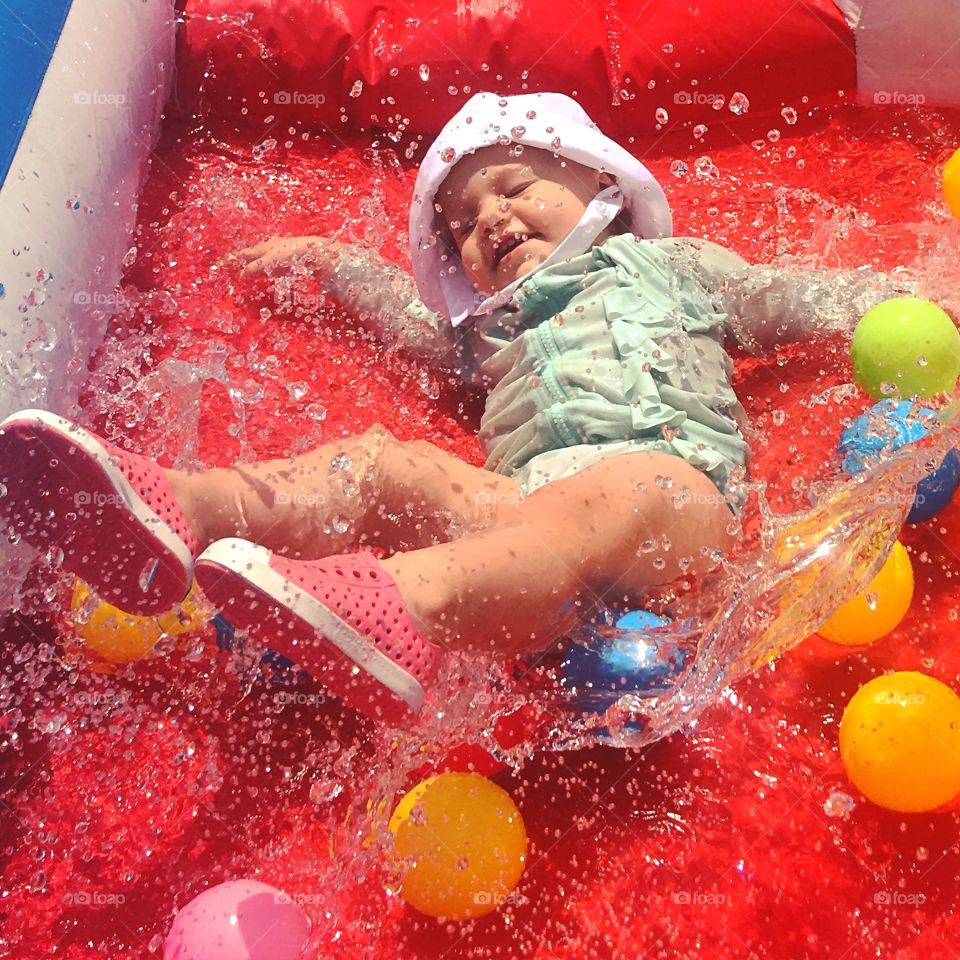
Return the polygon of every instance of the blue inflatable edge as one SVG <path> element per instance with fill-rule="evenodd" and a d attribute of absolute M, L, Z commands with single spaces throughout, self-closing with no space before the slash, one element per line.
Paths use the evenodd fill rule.
<path fill-rule="evenodd" d="M 3 92 L 0 102 L 0 187 L 5 181 L 54 53 L 73 0 L 4 0 L 0 5 L 0 88 Z"/>

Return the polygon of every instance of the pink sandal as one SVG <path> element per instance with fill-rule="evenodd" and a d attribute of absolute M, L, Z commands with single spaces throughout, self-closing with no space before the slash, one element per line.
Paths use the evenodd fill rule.
<path fill-rule="evenodd" d="M 70 421 L 44 410 L 22 410 L 0 422 L 0 496 L 0 520 L 11 536 L 18 536 L 35 548 L 60 547 L 63 551 L 62 567 L 87 582 L 102 598 L 131 613 L 144 615 L 166 611 L 184 599 L 192 583 L 193 556 L 199 546 L 162 469 L 151 461 L 116 448 Z"/>
<path fill-rule="evenodd" d="M 364 553 L 336 556 L 314 561 L 296 561 L 271 554 L 266 548 L 233 537 L 215 542 L 198 557 L 195 573 L 202 591 L 236 627 L 269 631 L 268 646 L 300 665 L 344 702 L 374 718 L 396 723 L 411 720 L 421 709 L 445 656 L 441 647 L 423 638 L 413 625 L 396 584 L 372 555 Z"/>

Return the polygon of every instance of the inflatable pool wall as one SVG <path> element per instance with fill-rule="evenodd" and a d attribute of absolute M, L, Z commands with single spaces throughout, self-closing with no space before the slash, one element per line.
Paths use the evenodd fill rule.
<path fill-rule="evenodd" d="M 906 3 L 901 0 L 836 0 L 850 24 L 855 45 L 857 64 L 857 89 L 861 101 L 881 106 L 942 105 L 956 104 L 960 98 L 960 5 L 926 0 Z"/>
<path fill-rule="evenodd" d="M 103 342 L 111 316 L 117 311 L 123 258 L 131 247 L 139 197 L 172 83 L 175 30 L 174 0 L 129 3 L 122 0 L 10 0 L 0 6 L 0 77 L 5 100 L 0 116 L 0 211 L 4 235 L 0 250 L 0 330 L 3 336 L 0 363 L 0 416 L 25 406 L 43 406 L 69 415 L 75 406 L 90 354 Z M 3 547 L 4 571 L 0 600 L 5 610 L 12 607 L 31 554 L 24 548 Z"/>
<path fill-rule="evenodd" d="M 0 262 L 3 361 L 0 365 L 0 415 L 31 404 L 67 413 L 75 402 L 90 352 L 102 342 L 110 316 L 115 312 L 123 258 L 131 245 L 137 202 L 172 81 L 175 32 L 173 0 L 131 4 L 122 0 L 15 0 L 0 6 L 0 58 L 9 74 L 3 93 L 12 106 L 5 117 L 2 145 L 9 160 L 0 191 L 4 233 Z"/>

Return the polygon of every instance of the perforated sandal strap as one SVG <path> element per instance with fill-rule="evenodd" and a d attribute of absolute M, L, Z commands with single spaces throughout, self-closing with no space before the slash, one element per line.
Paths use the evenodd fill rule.
<path fill-rule="evenodd" d="M 310 593 L 333 611 L 358 634 L 368 638 L 378 652 L 398 665 L 424 687 L 431 685 L 443 660 L 444 652 L 439 646 L 421 636 L 412 622 L 396 582 L 370 553 L 360 553 L 333 557 L 309 563 L 273 558 L 271 564 L 277 572 Z"/>
<path fill-rule="evenodd" d="M 167 476 L 161 467 L 149 460 L 114 447 L 110 447 L 109 452 L 116 465 L 130 484 L 151 510 L 167 524 L 180 538 L 193 555 L 197 554 L 199 543 L 185 515 L 177 502 Z"/>

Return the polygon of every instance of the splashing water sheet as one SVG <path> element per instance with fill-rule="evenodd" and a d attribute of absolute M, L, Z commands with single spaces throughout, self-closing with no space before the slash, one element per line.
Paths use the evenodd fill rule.
<path fill-rule="evenodd" d="M 957 810 L 905 817 L 870 806 L 845 778 L 836 744 L 840 713 L 857 686 L 887 669 L 921 669 L 955 686 L 960 673 L 956 626 L 960 601 L 960 505 L 902 532 L 910 488 L 960 439 L 960 410 L 948 406 L 927 438 L 852 481 L 840 474 L 833 456 L 840 431 L 870 403 L 851 383 L 848 338 L 860 315 L 839 291 L 832 334 L 756 355 L 736 351 L 736 385 L 756 436 L 743 544 L 695 596 L 675 599 L 683 627 L 662 634 L 692 651 L 674 685 L 644 700 L 626 696 L 600 716 L 573 712 L 551 679 L 550 651 L 532 665 L 533 684 L 514 685 L 507 664 L 462 660 L 449 702 L 415 732 L 382 731 L 340 708 L 318 685 L 257 663 L 267 638 L 246 637 L 228 654 L 213 641 L 161 645 L 164 655 L 107 673 L 92 671 L 62 615 L 70 589 L 49 557 L 36 566 L 28 596 L 5 622 L 0 703 L 3 957 L 127 960 L 159 956 L 174 913 L 207 886 L 235 877 L 256 877 L 291 894 L 314 923 L 310 957 L 392 957 L 948 957 L 959 942 Z M 249 132 L 168 122 L 144 193 L 121 301 L 81 399 L 84 421 L 115 442 L 181 469 L 287 456 L 382 422 L 401 439 L 426 438 L 478 465 L 483 461 L 475 433 L 483 400 L 378 341 L 302 272 L 270 281 L 242 282 L 227 254 L 273 235 L 326 234 L 378 247 L 386 258 L 409 270 L 402 239 L 415 165 L 402 140 L 318 136 L 292 126 L 252 140 Z M 758 127 L 673 129 L 664 109 L 660 138 L 629 144 L 667 188 L 678 235 L 703 236 L 783 271 L 863 267 L 901 274 L 956 317 L 960 306 L 955 280 L 960 234 L 938 197 L 938 171 L 960 133 L 960 116 L 925 111 L 896 116 L 840 106 L 828 111 L 797 104 Z M 461 742 L 490 747 L 507 766 L 498 778 L 518 802 L 531 841 L 519 893 L 488 918 L 461 924 L 427 919 L 404 906 L 386 869 L 386 820 L 399 795 Z M 864 588 L 898 535 L 911 551 L 917 581 L 913 607 L 897 631 L 868 649 L 843 649 L 811 634 L 839 604 Z M 530 737 L 504 738 L 503 727 L 526 710 L 542 717 Z"/>

